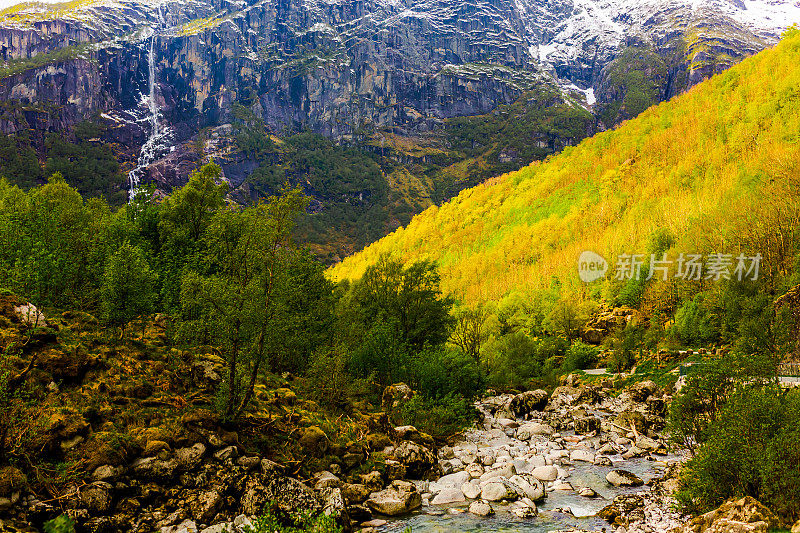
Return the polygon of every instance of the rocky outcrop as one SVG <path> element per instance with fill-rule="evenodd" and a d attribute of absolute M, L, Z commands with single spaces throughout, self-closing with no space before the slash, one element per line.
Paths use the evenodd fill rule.
<path fill-rule="evenodd" d="M 681 527 L 673 529 L 671 533 L 743 533 L 750 532 L 765 533 L 778 527 L 780 522 L 771 511 L 752 497 L 749 496 L 741 499 L 731 500 L 714 510 L 691 520 Z"/>
<path fill-rule="evenodd" d="M 520 394 L 516 396 L 511 400 L 510 406 L 510 410 L 517 418 L 524 418 L 533 411 L 542 411 L 546 407 L 549 396 L 546 391 L 539 389 Z"/>

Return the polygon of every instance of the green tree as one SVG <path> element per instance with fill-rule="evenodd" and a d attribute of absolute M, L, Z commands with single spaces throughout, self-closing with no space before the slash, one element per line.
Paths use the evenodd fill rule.
<path fill-rule="evenodd" d="M 376 264 L 369 267 L 360 281 L 354 285 L 354 295 L 353 302 L 360 311 L 361 324 L 365 325 L 383 322 L 391 325 L 395 330 L 400 340 L 411 349 L 419 351 L 426 346 L 438 346 L 447 341 L 455 321 L 450 312 L 454 303 L 451 297 L 442 295 L 440 287 L 440 278 L 436 263 L 428 261 L 421 261 L 405 266 L 399 261 L 383 256 Z"/>
<path fill-rule="evenodd" d="M 221 181 L 221 168 L 212 162 L 191 173 L 187 185 L 176 190 L 164 200 L 159 211 L 158 232 L 158 249 L 159 270 L 161 274 L 161 294 L 163 305 L 167 310 L 176 311 L 180 309 L 181 279 L 187 270 L 196 270 L 200 268 L 204 235 L 216 213 L 225 206 L 225 196 L 228 190 L 227 183 Z M 137 197 L 134 202 L 134 213 L 148 208 L 139 205 L 145 201 Z"/>
<path fill-rule="evenodd" d="M 282 340 L 277 335 L 284 327 L 280 322 L 282 316 L 279 296 L 291 272 L 288 266 L 295 259 L 297 251 L 291 242 L 290 235 L 295 219 L 307 206 L 307 198 L 300 189 L 285 188 L 281 195 L 242 210 L 218 210 L 209 223 L 204 240 L 206 247 L 204 273 L 190 271 L 183 276 L 181 298 L 185 324 L 184 333 L 197 342 L 209 341 L 220 348 L 228 364 L 223 414 L 230 419 L 236 419 L 249 404 L 260 371 L 266 360 L 274 361 Z"/>
<path fill-rule="evenodd" d="M 127 324 L 136 317 L 151 314 L 155 308 L 157 297 L 156 285 L 157 275 L 151 268 L 142 250 L 126 242 L 109 257 L 105 269 L 100 290 L 101 298 L 101 308 L 104 320 L 111 325 L 120 327 L 123 334 Z"/>
<path fill-rule="evenodd" d="M 479 305 L 473 308 L 465 307 L 456 310 L 454 314 L 455 318 L 454 326 L 450 338 L 450 342 L 460 348 L 462 352 L 473 358 L 476 362 L 480 362 L 480 353 L 481 347 L 488 337 L 488 333 L 485 327 L 489 314 L 484 307 Z"/>
<path fill-rule="evenodd" d="M 111 214 L 108 205 L 102 200 L 92 199 L 85 203 L 78 192 L 66 184 L 60 175 L 54 174 L 46 186 L 34 188 L 27 194 L 15 188 L 0 186 L 0 192 L 3 196 L 3 213 L 0 217 L 0 224 L 6 226 L 0 244 L 4 261 L 9 267 L 5 281 L 10 288 L 40 305 L 87 309 L 97 306 L 99 280 L 102 275 L 106 248 L 102 240 L 103 228 Z"/>

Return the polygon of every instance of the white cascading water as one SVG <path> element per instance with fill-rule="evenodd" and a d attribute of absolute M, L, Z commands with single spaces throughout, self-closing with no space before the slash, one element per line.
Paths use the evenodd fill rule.
<path fill-rule="evenodd" d="M 149 135 L 141 148 L 136 167 L 129 172 L 129 200 L 133 200 L 139 188 L 141 180 L 149 166 L 170 149 L 171 130 L 167 127 L 162 127 L 160 123 L 160 111 L 157 100 L 156 66 L 155 43 L 157 32 L 155 28 L 151 27 L 149 39 L 148 58 L 148 86 L 149 90 L 147 95 L 142 95 L 142 100 L 139 107 L 145 109 L 144 115 L 139 118 L 136 122 L 149 124 Z M 164 19 L 159 5 L 158 10 L 159 27 L 164 25 Z"/>

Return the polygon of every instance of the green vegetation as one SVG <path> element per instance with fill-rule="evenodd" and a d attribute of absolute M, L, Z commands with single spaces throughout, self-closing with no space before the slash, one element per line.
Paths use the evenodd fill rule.
<path fill-rule="evenodd" d="M 0 136 L 0 174 L 19 186 L 27 189 L 39 184 L 42 178 L 42 172 L 37 155 L 26 132 L 15 136 Z"/>
<path fill-rule="evenodd" d="M 450 198 L 464 188 L 476 185 L 486 179 L 517 170 L 533 161 L 537 161 L 577 143 L 595 132 L 594 116 L 577 103 L 567 99 L 557 90 L 545 87 L 527 92 L 512 104 L 499 106 L 487 115 L 454 118 L 447 121 L 445 132 L 447 141 L 453 152 L 448 157 L 458 160 L 474 161 L 472 165 L 467 166 L 466 172 L 453 174 L 445 169 L 439 171 L 440 176 L 435 178 L 436 186 L 435 199 L 439 202 Z"/>
<path fill-rule="evenodd" d="M 68 515 L 64 514 L 59 516 L 56 518 L 45 523 L 44 528 L 44 533 L 74 533 L 75 529 L 75 521 L 71 519 Z"/>
<path fill-rule="evenodd" d="M 355 149 L 337 146 L 322 136 L 308 132 L 296 134 L 277 142 L 270 136 L 264 124 L 245 108 L 239 106 L 234 109 L 236 142 L 239 149 L 261 164 L 248 178 L 256 197 L 268 196 L 279 191 L 285 182 L 301 187 L 313 200 L 309 210 L 299 217 L 294 234 L 297 239 L 306 243 L 323 260 L 330 261 L 359 249 L 385 234 L 389 229 L 391 210 L 386 179 L 374 158 L 365 152 Z"/>
<path fill-rule="evenodd" d="M 221 168 L 211 162 L 192 174 L 188 184 L 159 202 L 147 190 L 114 212 L 103 199 L 85 200 L 56 173 L 46 185 L 25 191 L 0 180 L 0 264 L 2 268 L 0 284 L 48 309 L 71 309 L 98 314 L 104 327 L 121 333 L 116 343 L 137 330 L 144 339 L 149 318 L 158 312 L 170 317 L 169 343 L 203 352 L 211 345 L 224 363 L 226 378 L 217 386 L 215 404 L 224 420 L 236 420 L 248 412 L 263 376 L 291 372 L 304 377 L 319 400 L 331 409 L 350 409 L 350 402 L 365 398 L 378 404 L 384 386 L 404 380 L 419 391 L 420 401 L 429 402 L 448 397 L 436 415 L 451 422 L 433 432 L 442 437 L 469 422 L 473 410 L 469 401 L 483 390 L 484 377 L 474 358 L 446 345 L 455 321 L 450 313 L 454 301 L 441 293 L 436 265 L 426 261 L 405 265 L 387 259 L 368 271 L 361 280 L 336 286 L 325 278 L 322 265 L 292 241 L 294 222 L 304 213 L 308 200 L 298 188 L 282 187 L 279 195 L 244 208 L 226 202 L 227 185 L 219 180 Z M 421 429 L 435 428 L 437 421 L 420 419 Z M 408 416 L 415 421 L 424 413 Z"/>
<path fill-rule="evenodd" d="M 262 516 L 256 518 L 253 522 L 253 527 L 248 526 L 244 528 L 246 533 L 340 533 L 344 531 L 342 527 L 336 523 L 335 517 L 330 516 L 323 514 L 316 516 L 307 512 L 292 516 L 283 516 L 269 506 L 266 511 Z"/>
<path fill-rule="evenodd" d="M 71 45 L 60 48 L 51 52 L 38 54 L 30 58 L 16 59 L 4 63 L 0 63 L 0 80 L 11 76 L 50 65 L 70 61 L 81 57 L 88 49 L 90 45 L 86 43 L 83 44 Z"/>
<path fill-rule="evenodd" d="M 663 57 L 650 48 L 632 46 L 625 49 L 622 54 L 606 67 L 606 92 L 611 95 L 611 101 L 598 104 L 598 115 L 605 126 L 610 127 L 624 120 L 636 117 L 647 109 L 663 100 L 665 95 L 660 93 L 666 84 L 668 73 L 667 64 Z"/>
<path fill-rule="evenodd" d="M 43 140 L 33 141 L 27 131 L 0 139 L 0 177 L 5 177 L 14 185 L 27 189 L 44 183 L 46 177 L 58 173 L 84 197 L 104 197 L 113 205 L 120 205 L 127 200 L 126 180 L 111 146 L 97 142 L 105 133 L 105 127 L 92 119 L 77 124 L 72 136 L 68 137 L 55 133 L 49 133 Z M 44 163 L 40 163 L 39 153 Z"/>
<path fill-rule="evenodd" d="M 731 355 L 707 364 L 695 375 L 690 378 L 679 396 L 671 405 L 670 422 L 674 436 L 695 453 L 681 473 L 681 487 L 676 497 L 685 512 L 698 513 L 709 511 L 732 497 L 753 496 L 774 511 L 787 523 L 794 523 L 800 516 L 800 456 L 797 445 L 800 434 L 800 392 L 783 392 L 775 381 L 775 358 Z"/>

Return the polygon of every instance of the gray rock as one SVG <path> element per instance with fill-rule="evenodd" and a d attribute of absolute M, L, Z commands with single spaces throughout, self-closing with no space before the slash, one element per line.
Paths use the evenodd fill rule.
<path fill-rule="evenodd" d="M 411 441 L 402 441 L 395 449 L 393 453 L 395 458 L 406 467 L 407 477 L 418 479 L 424 477 L 427 472 L 436 464 L 436 459 L 432 452 L 426 447 Z"/>
<path fill-rule="evenodd" d="M 379 492 L 371 494 L 369 499 L 365 502 L 367 506 L 375 512 L 389 516 L 399 516 L 412 511 L 420 507 L 422 502 L 421 496 L 413 484 L 398 480 L 392 482 L 391 486 Z"/>
<path fill-rule="evenodd" d="M 471 482 L 467 482 L 462 485 L 461 490 L 465 497 L 469 499 L 475 499 L 479 497 L 481 493 L 481 487 L 477 483 Z"/>
<path fill-rule="evenodd" d="M 237 455 L 237 450 L 235 446 L 229 446 L 219 450 L 214 453 L 214 457 L 219 461 L 224 461 L 230 459 L 235 459 Z"/>
<path fill-rule="evenodd" d="M 471 478 L 479 478 L 485 473 L 485 469 L 481 464 L 477 463 L 474 463 L 467 465 L 466 470 L 465 470 Z"/>
<path fill-rule="evenodd" d="M 314 486 L 315 490 L 320 490 L 324 488 L 334 488 L 341 487 L 342 482 L 339 478 L 330 472 L 326 471 L 323 471 L 316 476 Z"/>
<path fill-rule="evenodd" d="M 513 500 L 517 499 L 519 495 L 517 493 L 512 487 L 501 481 L 489 481 L 482 486 L 481 493 L 481 498 L 490 502 L 506 500 Z"/>
<path fill-rule="evenodd" d="M 534 411 L 542 411 L 547 406 L 548 400 L 548 395 L 546 391 L 539 389 L 538 390 L 530 391 L 515 396 L 511 401 L 509 406 L 511 411 L 516 417 L 520 418 L 524 417 Z"/>
<path fill-rule="evenodd" d="M 546 424 L 536 423 L 530 423 L 520 426 L 517 430 L 516 435 L 519 440 L 527 441 L 534 436 L 550 436 L 555 433 L 554 429 L 550 426 Z"/>
<path fill-rule="evenodd" d="M 487 502 L 478 500 L 471 503 L 469 507 L 468 512 L 474 515 L 482 517 L 486 517 L 490 516 L 494 514 L 494 510 L 491 505 Z"/>
<path fill-rule="evenodd" d="M 520 488 L 522 494 L 519 495 L 526 497 L 535 502 L 544 498 L 546 494 L 545 485 L 532 474 L 522 474 L 511 477 L 509 481 L 516 487 Z"/>
<path fill-rule="evenodd" d="M 595 459 L 595 454 L 587 450 L 583 449 L 575 449 L 570 452 L 569 460 L 574 462 L 578 461 L 590 463 L 594 463 Z"/>
<path fill-rule="evenodd" d="M 218 489 L 212 489 L 193 495 L 187 501 L 192 518 L 201 523 L 209 523 L 216 515 L 223 503 L 223 499 L 222 495 Z"/>
<path fill-rule="evenodd" d="M 105 513 L 111 510 L 113 501 L 111 492 L 113 487 L 108 483 L 101 481 L 97 481 L 82 488 L 80 492 L 80 498 L 83 504 L 92 512 L 100 514 Z"/>
<path fill-rule="evenodd" d="M 193 446 L 179 449 L 175 451 L 175 459 L 179 468 L 185 471 L 190 469 L 200 464 L 207 448 L 201 443 L 195 443 Z"/>
<path fill-rule="evenodd" d="M 442 505 L 461 502 L 465 501 L 466 497 L 461 488 L 457 488 L 445 488 L 434 497 L 431 501 L 431 505 Z"/>
<path fill-rule="evenodd" d="M 498 465 L 486 470 L 483 475 L 479 478 L 481 482 L 500 477 L 509 478 L 517 473 L 513 464 L 514 463 L 503 463 L 505 464 Z"/>
<path fill-rule="evenodd" d="M 541 481 L 554 481 L 558 476 L 558 469 L 554 466 L 548 465 L 550 466 L 543 466 L 535 468 L 531 473 L 535 478 Z"/>
<path fill-rule="evenodd" d="M 617 469 L 609 472 L 606 476 L 608 483 L 614 486 L 639 486 L 643 484 L 642 479 L 630 472 L 625 470 Z"/>

